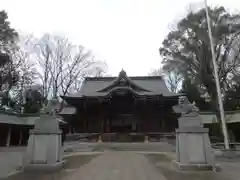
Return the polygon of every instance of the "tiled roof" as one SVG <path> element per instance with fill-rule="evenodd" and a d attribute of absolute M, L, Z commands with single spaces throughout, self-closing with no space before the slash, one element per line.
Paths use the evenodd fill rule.
<path fill-rule="evenodd" d="M 123 79 L 130 82 L 131 83 L 139 89 L 141 90 L 137 92 L 140 95 L 162 95 L 166 97 L 173 96 L 179 96 L 179 94 L 173 93 L 169 91 L 162 77 L 160 76 L 146 76 L 128 77 L 125 72 L 121 71 L 118 77 L 95 77 L 91 78 L 89 77 L 85 78 L 85 79 L 79 92 L 72 94 L 68 95 L 68 97 L 86 97 L 84 96 L 91 97 L 105 96 L 110 92 L 108 91 L 102 91 L 105 89 L 112 86 L 116 83 L 116 81 Z"/>

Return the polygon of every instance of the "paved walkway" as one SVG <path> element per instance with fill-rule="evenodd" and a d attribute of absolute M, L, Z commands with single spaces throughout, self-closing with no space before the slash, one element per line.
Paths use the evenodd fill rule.
<path fill-rule="evenodd" d="M 144 155 L 128 152 L 109 152 L 99 156 L 94 159 L 88 164 L 82 167 L 73 174 L 66 179 L 71 180 L 79 180 L 77 179 L 86 180 L 167 180 L 153 165 L 149 163 L 148 159 Z"/>
<path fill-rule="evenodd" d="M 23 147 L 16 147 L 12 148 L 0 148 L 0 178 L 5 176 L 14 171 L 20 166 L 22 162 L 23 152 L 26 149 Z"/>
<path fill-rule="evenodd" d="M 75 152 L 89 152 L 93 150 L 91 149 L 95 149 L 98 151 L 103 151 L 106 149 L 119 150 L 138 151 L 142 151 L 144 152 L 149 151 L 162 152 L 166 152 L 174 150 L 174 147 L 165 143 L 112 143 L 100 143 L 102 144 L 96 143 L 81 143 L 77 141 L 73 141 L 75 142 L 68 142 L 64 144 L 64 148 L 72 149 L 72 151 L 64 153 L 67 154 Z M 16 168 L 20 167 L 22 162 L 22 157 L 26 147 L 14 147 L 6 148 L 0 147 L 0 178 L 6 176 L 10 173 L 16 170 Z"/>

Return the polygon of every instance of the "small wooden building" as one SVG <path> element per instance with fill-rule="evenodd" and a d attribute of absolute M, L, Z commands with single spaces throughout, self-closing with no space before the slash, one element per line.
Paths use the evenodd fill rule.
<path fill-rule="evenodd" d="M 160 76 L 148 76 L 128 77 L 125 71 L 121 70 L 118 77 L 86 77 L 79 92 L 70 95 L 62 96 L 62 98 L 68 105 L 59 114 L 64 117 L 64 121 L 68 122 L 68 129 L 66 129 L 66 133 L 95 133 L 108 134 L 112 133 L 119 134 L 139 134 L 170 133 L 175 132 L 175 128 L 177 127 L 177 116 L 172 111 L 172 106 L 178 104 L 178 97 L 180 94 L 173 93 L 169 91 L 162 77 Z"/>
<path fill-rule="evenodd" d="M 14 146 L 23 146 L 27 145 L 29 134 L 29 129 L 33 129 L 35 122 L 40 116 L 40 114 L 28 114 L 20 113 L 12 111 L 0 110 L 0 146 L 7 146 L 5 147 Z M 61 129 L 65 123 L 65 122 L 60 119 L 59 120 Z"/>

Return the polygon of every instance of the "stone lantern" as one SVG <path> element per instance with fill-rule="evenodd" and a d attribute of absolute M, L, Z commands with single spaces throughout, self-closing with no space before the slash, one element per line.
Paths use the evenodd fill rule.
<path fill-rule="evenodd" d="M 37 170 L 52 171 L 60 169 L 64 166 L 64 161 L 62 160 L 61 143 L 61 136 L 62 132 L 59 127 L 59 121 L 57 117 L 52 113 L 53 111 L 52 107 L 51 102 L 40 116 L 35 122 L 34 129 L 30 130 L 29 134 L 30 134 L 27 148 L 25 156 L 24 155 L 23 166 L 24 170 Z"/>

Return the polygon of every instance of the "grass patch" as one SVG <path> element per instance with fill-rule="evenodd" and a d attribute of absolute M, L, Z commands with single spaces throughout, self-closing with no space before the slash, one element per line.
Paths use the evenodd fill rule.
<path fill-rule="evenodd" d="M 164 166 L 162 165 L 157 167 L 158 170 L 169 180 L 216 180 L 213 176 L 213 172 L 181 172 L 168 166 L 172 166 L 169 164 L 165 164 Z"/>
<path fill-rule="evenodd" d="M 69 156 L 63 159 L 67 160 L 66 165 L 65 163 L 64 169 L 76 169 L 84 165 L 89 163 L 92 159 L 98 156 L 99 155 L 79 155 L 75 156 Z"/>
<path fill-rule="evenodd" d="M 167 164 L 162 164 L 159 166 L 157 166 L 157 169 L 169 180 L 230 180 L 230 178 L 225 175 L 225 174 L 221 172 L 203 171 L 179 171 L 174 168 L 171 163 L 165 163 Z"/>
<path fill-rule="evenodd" d="M 172 159 L 168 156 L 164 154 L 150 154 L 145 156 L 148 157 L 149 161 L 153 163 L 159 172 L 163 174 L 166 178 L 168 180 L 230 180 L 225 174 L 221 172 L 201 171 L 179 171 L 176 169 L 174 167 L 172 163 Z"/>
<path fill-rule="evenodd" d="M 155 164 L 165 162 L 170 162 L 173 160 L 171 158 L 164 154 L 149 154 L 145 156 L 151 161 L 149 162 L 151 162 Z"/>

